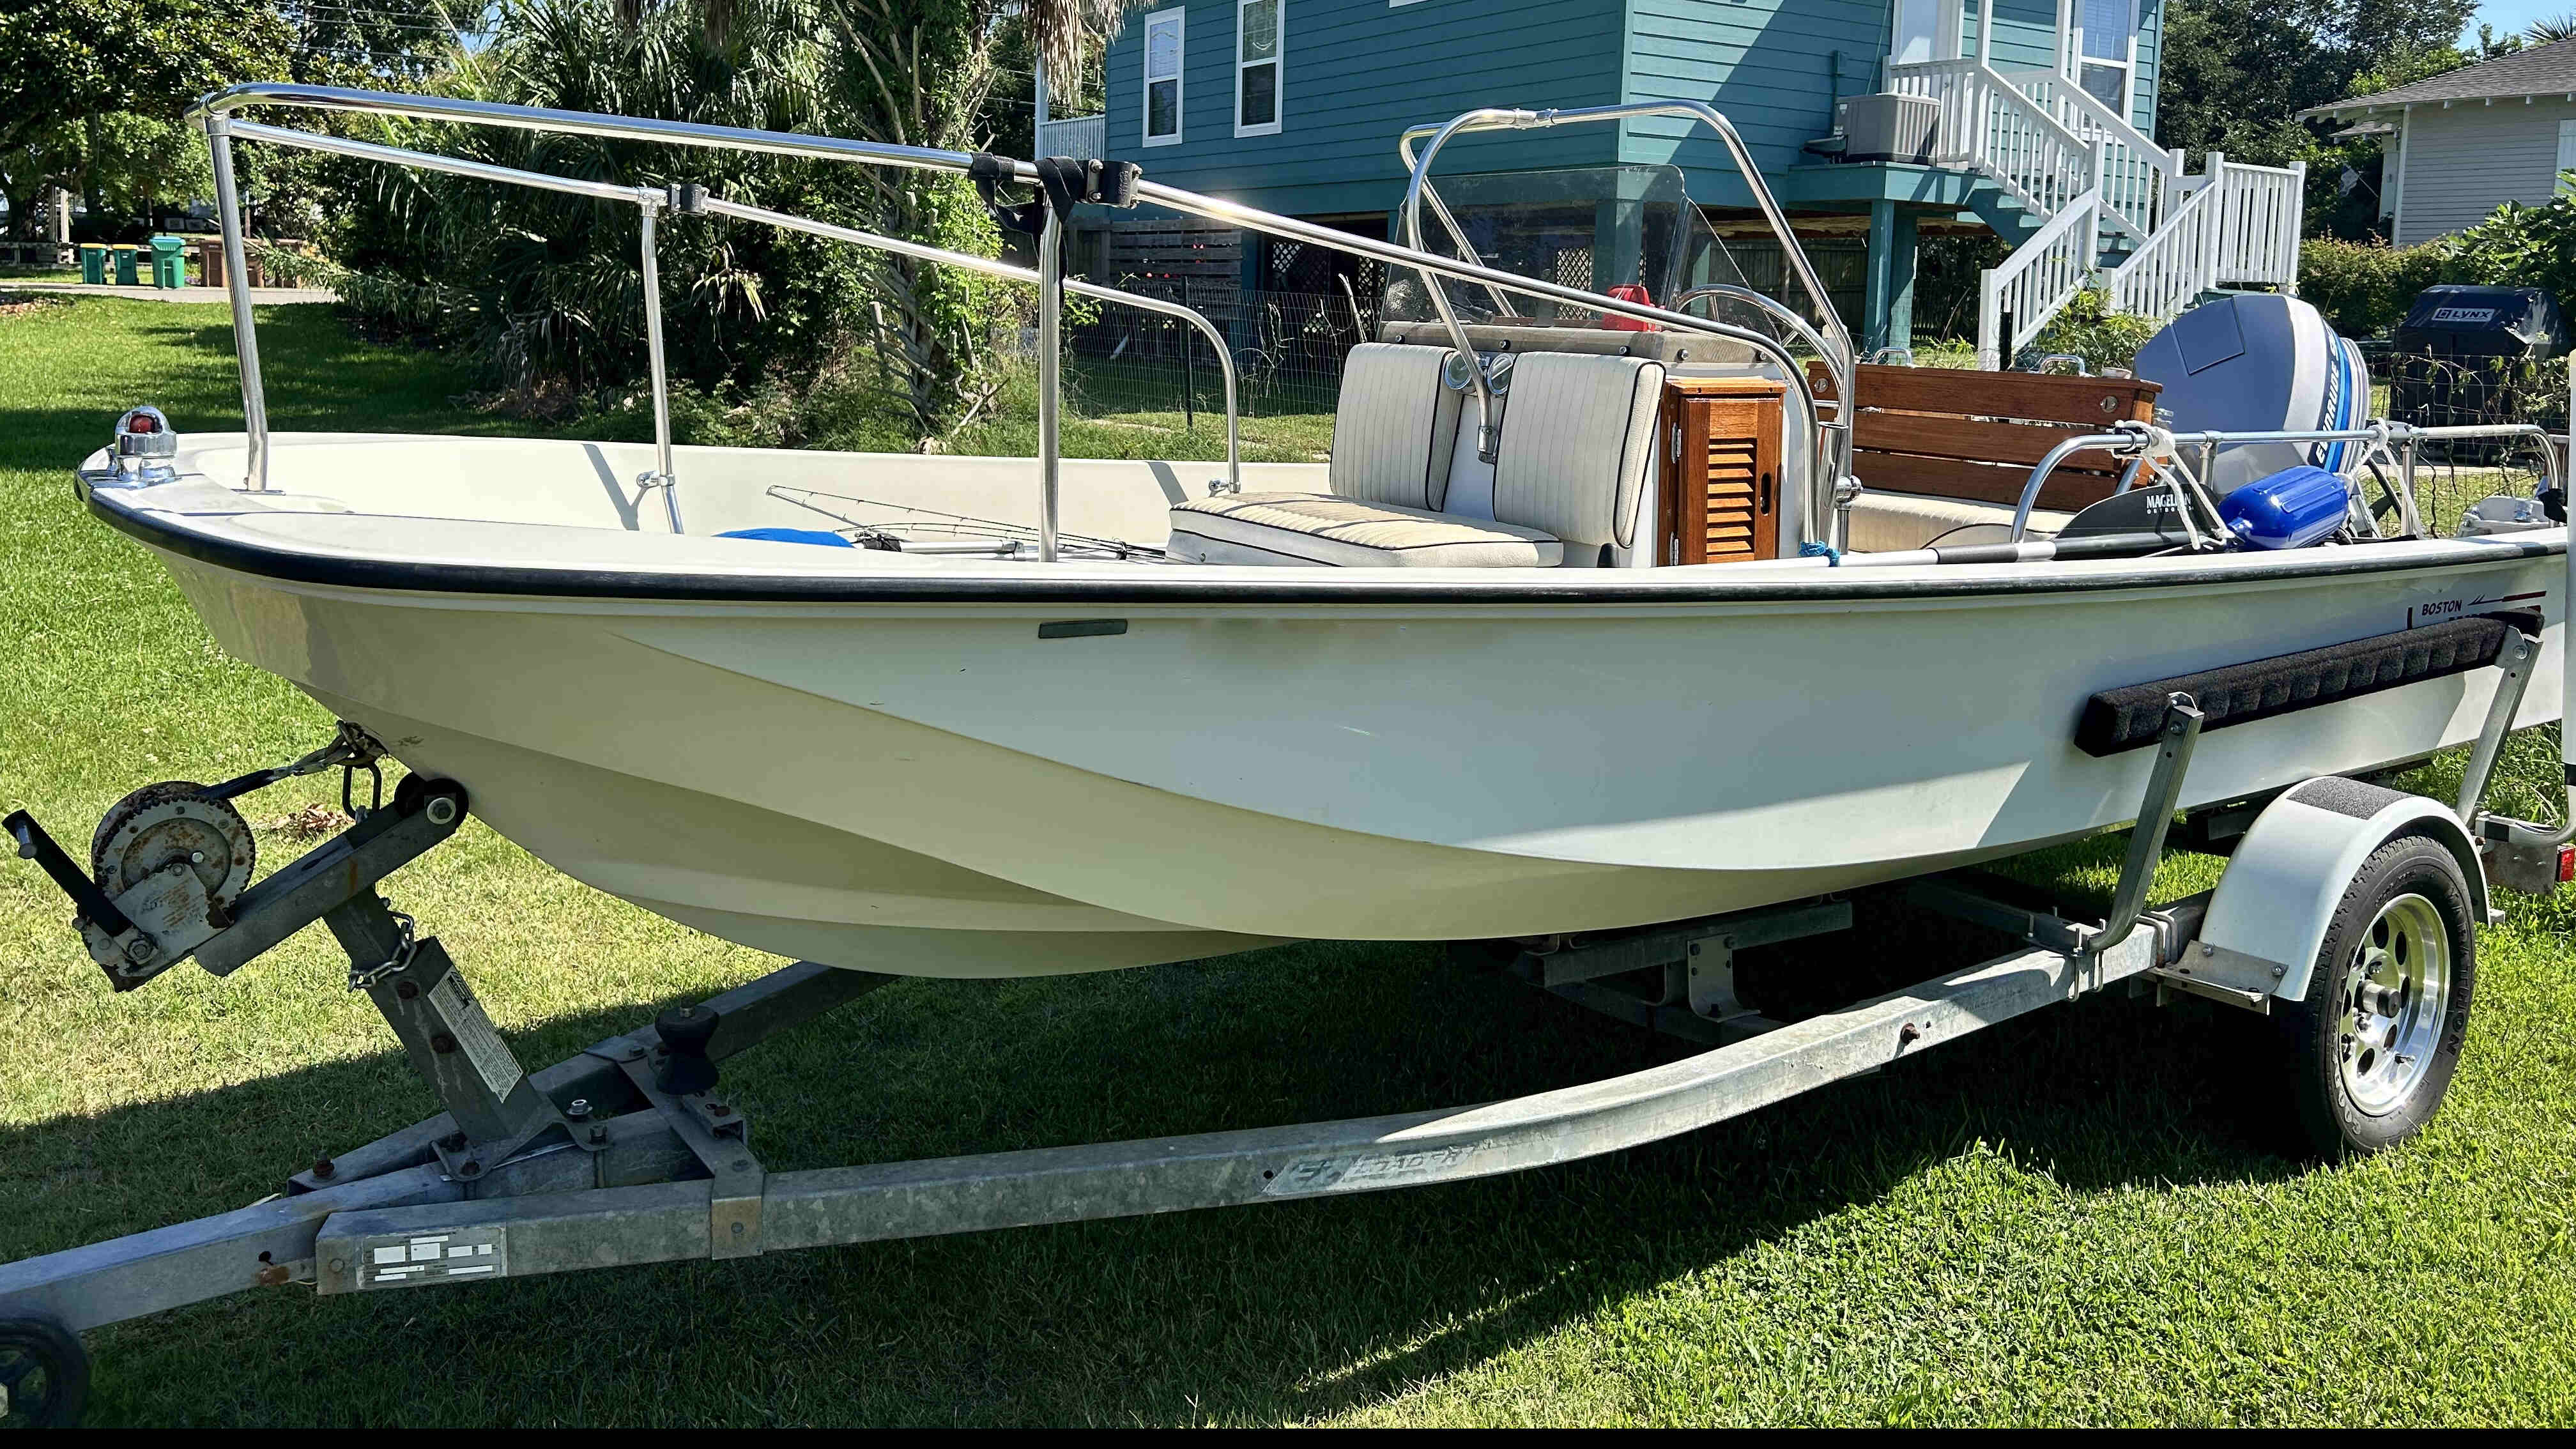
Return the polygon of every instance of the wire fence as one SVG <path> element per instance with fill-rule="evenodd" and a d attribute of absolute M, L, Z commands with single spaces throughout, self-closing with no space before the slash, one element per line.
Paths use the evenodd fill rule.
<path fill-rule="evenodd" d="M 2569 417 L 2565 360 L 2532 356 L 2445 357 L 2430 352 L 2383 345 L 2363 347 L 2375 392 L 2368 415 L 2424 427 L 2533 423 L 2563 434 Z M 2481 439 L 2425 444 L 2427 458 L 2466 465 L 2495 466 L 2518 445 Z"/>
<path fill-rule="evenodd" d="M 1193 296 L 1188 282 L 1125 279 L 1120 288 L 1194 307 L 1225 336 L 1239 375 L 1241 413 L 1254 418 L 1333 412 L 1349 350 L 1376 333 L 1376 300 L 1357 293 L 1263 293 Z M 1095 304 L 1066 328 L 1068 403 L 1083 416 L 1143 412 L 1216 413 L 1221 419 L 1224 403 L 1222 367 L 1211 342 L 1186 322 L 1111 304 Z"/>

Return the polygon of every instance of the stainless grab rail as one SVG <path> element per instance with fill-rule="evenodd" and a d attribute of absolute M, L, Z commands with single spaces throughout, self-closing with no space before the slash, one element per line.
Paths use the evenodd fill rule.
<path fill-rule="evenodd" d="M 1815 350 L 1820 358 L 1830 359 L 1831 354 L 1822 335 L 1801 315 L 1781 302 L 1755 290 L 1730 284 L 1709 284 L 1687 290 L 1672 300 L 1674 310 L 1686 310 L 1695 302 L 1705 299 L 1724 298 L 1750 305 L 1779 321 Z"/>
<path fill-rule="evenodd" d="M 2541 441 L 2542 476 L 2550 486 L 2560 486 L 2560 469 L 2555 447 L 2556 437 L 2535 424 L 2450 425 L 2426 428 L 2382 421 L 2363 428 L 2240 432 L 2209 431 L 2169 434 L 2175 447 L 2189 445 L 2208 450 L 2235 444 L 2357 442 L 2389 442 L 2405 444 L 2442 439 L 2529 437 Z M 2073 453 L 2097 449 L 2118 456 L 2142 456 L 2154 438 L 2141 426 L 2130 431 L 2085 435 L 2067 439 L 2051 449 L 2031 470 L 2018 500 L 2009 542 L 2022 543 L 2039 494 L 2051 474 Z"/>
<path fill-rule="evenodd" d="M 1854 400 L 1857 348 L 1744 141 L 1726 116 L 1704 101 L 1656 100 L 1538 111 L 1490 108 L 1466 112 L 1440 125 L 1407 128 L 1397 146 L 1410 175 L 1403 206 L 1409 246 L 1422 251 L 1420 207 L 1437 152 L 1461 132 L 1504 129 L 1518 130 L 1659 116 L 1696 120 L 1719 136 L 1836 346 L 1818 349 L 1834 375 L 1839 399 Z M 1853 441 L 1850 419 L 1857 405 L 1846 400 L 1836 419 L 1834 438 L 1831 458 L 1817 460 L 1809 498 L 1810 533 L 1828 510 L 1836 516 L 1829 540 L 1838 549 L 1844 542 L 1845 481 L 1850 479 Z M 1426 276 L 1435 307 L 1460 350 L 1472 353 L 1440 287 Z M 1492 406 L 1489 386 L 1479 382 L 1480 452 Z M 1800 372 L 1782 349 L 1765 348 L 1777 355 L 1802 394 L 1805 390 Z M 1427 137 L 1430 142 L 1417 162 L 1412 152 L 1413 142 Z"/>
<path fill-rule="evenodd" d="M 834 160 L 966 173 L 973 159 L 968 153 L 684 122 L 640 119 L 420 95 L 277 83 L 248 83 L 214 93 L 191 106 L 187 115 L 205 128 L 217 160 L 218 203 L 227 220 L 228 254 L 238 256 L 239 220 L 235 194 L 229 184 L 229 113 L 251 105 L 276 105 L 335 112 L 398 115 L 423 119 Z M 1799 364 L 1775 338 L 1747 329 L 1462 262 L 1149 181 L 1138 182 L 1135 199 L 1234 227 L 1372 258 L 1424 272 L 1660 325 L 1664 328 L 1743 341 L 1781 364 L 1794 378 Z M 265 479 L 266 417 L 260 402 L 246 284 L 236 283 L 232 296 L 244 376 L 245 416 L 257 477 Z M 1050 419 L 1060 400 L 1041 388 L 1041 468 Z M 1022 183 L 1035 181 L 1035 166 L 1000 157 Z M 1041 353 L 1061 346 L 1041 308 Z M 1814 535 L 1820 517 L 1811 509 L 1806 528 Z M 1846 429 L 1837 451 L 1847 458 L 1850 440 Z"/>

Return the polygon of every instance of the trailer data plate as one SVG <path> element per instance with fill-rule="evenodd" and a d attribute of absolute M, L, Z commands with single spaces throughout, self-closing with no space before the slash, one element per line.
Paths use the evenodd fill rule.
<path fill-rule="evenodd" d="M 506 1228 L 502 1223 L 450 1231 L 369 1235 L 358 1241 L 358 1287 L 362 1290 L 394 1288 L 507 1276 Z"/>

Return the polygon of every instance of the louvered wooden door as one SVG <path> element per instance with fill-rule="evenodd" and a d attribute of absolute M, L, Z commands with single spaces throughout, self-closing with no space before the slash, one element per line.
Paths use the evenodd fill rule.
<path fill-rule="evenodd" d="M 1659 510 L 1663 523 L 1659 563 L 1691 564 L 1777 557 L 1778 549 L 1781 437 L 1786 384 L 1761 378 L 1674 378 L 1667 383 L 1660 423 Z"/>

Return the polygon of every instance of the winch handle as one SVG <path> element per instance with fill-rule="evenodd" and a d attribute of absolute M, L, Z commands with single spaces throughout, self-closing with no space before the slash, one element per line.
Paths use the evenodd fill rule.
<path fill-rule="evenodd" d="M 77 907 L 81 916 L 113 937 L 123 937 L 136 928 L 107 895 L 70 859 L 28 811 L 22 809 L 9 814 L 0 824 L 16 842 L 16 852 L 21 858 L 34 860 Z"/>

